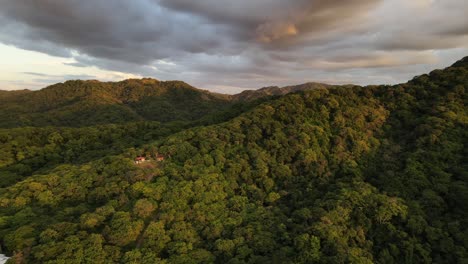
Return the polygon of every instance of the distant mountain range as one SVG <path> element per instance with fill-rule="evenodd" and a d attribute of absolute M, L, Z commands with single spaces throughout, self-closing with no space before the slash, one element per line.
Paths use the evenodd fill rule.
<path fill-rule="evenodd" d="M 467 263 L 468 252 L 468 57 L 450 67 L 419 76 L 402 85 L 334 86 L 312 83 L 282 88 L 269 87 L 233 95 L 212 94 L 179 81 L 165 82 L 147 79 L 107 83 L 95 81 L 69 81 L 37 91 L 0 92 L 0 141 L 0 249 L 14 263 L 353 263 Z M 147 162 L 135 164 L 143 156 Z"/>
<path fill-rule="evenodd" d="M 320 83 L 313 83 L 308 83 L 297 85 L 282 87 L 274 86 L 261 88 L 257 90 L 247 90 L 235 95 L 229 96 L 232 100 L 237 101 L 242 101 L 255 100 L 263 97 L 272 96 L 281 96 L 290 93 L 294 92 L 310 90 L 315 89 L 328 88 L 333 85 L 329 85 Z"/>
<path fill-rule="evenodd" d="M 118 82 L 102 82 L 94 80 L 84 81 L 77 80 L 59 83 L 37 91 L 24 90 L 16 91 L 0 91 L 0 127 L 41 126 L 82 126 L 112 123 L 121 123 L 135 121 L 157 121 L 161 122 L 180 121 L 193 121 L 205 116 L 228 108 L 237 103 L 251 101 L 270 96 L 280 96 L 293 92 L 330 87 L 330 85 L 315 83 L 309 83 L 281 88 L 277 87 L 268 87 L 257 90 L 250 90 L 234 95 L 226 95 L 214 93 L 195 88 L 184 82 L 178 81 L 160 81 L 148 78 L 142 79 L 131 79 Z"/>

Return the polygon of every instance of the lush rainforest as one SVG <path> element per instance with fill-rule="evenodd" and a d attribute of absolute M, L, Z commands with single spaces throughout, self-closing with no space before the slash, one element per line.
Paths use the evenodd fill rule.
<path fill-rule="evenodd" d="M 227 97 L 199 90 L 181 81 L 173 81 L 163 82 L 153 79 L 146 78 L 141 80 L 131 79 L 116 83 L 110 82 L 101 82 L 92 80 L 86 81 L 69 81 L 57 84 L 35 92 L 27 91 L 8 92 L 4 95 L 0 92 L 0 127 L 6 128 L 30 126 L 38 127 L 47 126 L 65 126 L 74 127 L 98 125 L 102 124 L 147 121 L 169 122 L 174 121 L 192 121 L 224 109 L 231 104 Z M 14 94 L 8 96 L 9 92 Z"/>
<path fill-rule="evenodd" d="M 36 91 L 0 92 L 0 226 L 0 252 L 11 256 L 10 263 L 359 263 L 468 263 L 468 149 L 468 108 L 468 57 L 447 68 L 419 76 L 404 84 L 373 86 L 338 86 L 314 85 L 309 89 L 293 89 L 287 94 L 275 92 L 252 96 L 225 96 L 198 90 L 181 82 L 161 82 L 149 79 L 109 83 L 73 81 Z M 147 162 L 134 164 L 135 157 L 145 157 Z"/>

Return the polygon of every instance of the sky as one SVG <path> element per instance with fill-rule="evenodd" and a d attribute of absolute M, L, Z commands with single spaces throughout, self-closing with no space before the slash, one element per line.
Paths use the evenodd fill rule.
<path fill-rule="evenodd" d="M 224 93 L 237 93 L 247 89 L 256 89 L 267 86 L 285 86 L 313 81 L 334 84 L 392 84 L 401 83 L 437 68 L 443 68 L 468 55 L 468 1 L 460 0 L 231 0 L 0 0 L 0 90 L 39 89 L 51 84 L 73 79 L 97 79 L 103 81 L 116 81 L 129 78 L 151 77 L 161 80 L 181 80 L 202 89 Z"/>

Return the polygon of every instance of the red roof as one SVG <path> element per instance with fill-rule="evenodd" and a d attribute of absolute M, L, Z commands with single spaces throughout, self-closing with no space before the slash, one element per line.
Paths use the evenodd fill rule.
<path fill-rule="evenodd" d="M 146 160 L 146 158 L 144 157 L 136 157 L 135 160 L 139 161 Z"/>

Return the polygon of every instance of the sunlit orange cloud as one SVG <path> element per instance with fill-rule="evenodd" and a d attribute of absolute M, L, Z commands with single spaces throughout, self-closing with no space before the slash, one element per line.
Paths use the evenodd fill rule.
<path fill-rule="evenodd" d="M 258 26 L 256 32 L 257 36 L 257 40 L 261 42 L 268 43 L 277 39 L 294 36 L 298 34 L 298 30 L 294 24 L 290 22 L 275 22 L 271 23 L 266 23 Z"/>

